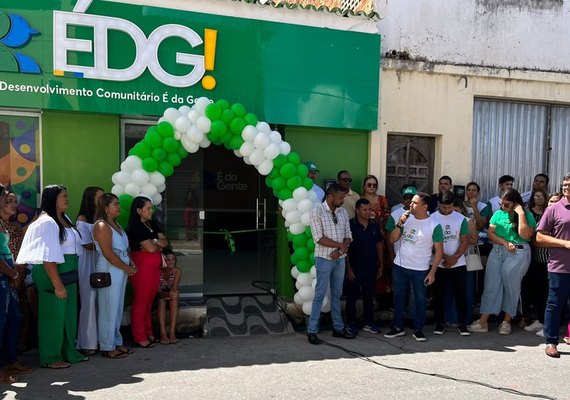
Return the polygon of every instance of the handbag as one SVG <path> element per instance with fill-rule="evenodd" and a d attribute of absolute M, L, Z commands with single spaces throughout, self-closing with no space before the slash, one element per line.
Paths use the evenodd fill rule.
<path fill-rule="evenodd" d="M 108 287 L 112 284 L 111 278 L 111 274 L 108 272 L 92 272 L 90 275 L 90 286 L 95 289 L 103 288 Z"/>
<path fill-rule="evenodd" d="M 471 246 L 470 250 L 468 252 L 467 256 L 465 257 L 466 263 L 466 267 L 467 271 L 471 271 L 469 272 L 483 270 L 483 266 L 480 255 L 479 251 L 478 246 L 474 245 L 476 246 Z"/>

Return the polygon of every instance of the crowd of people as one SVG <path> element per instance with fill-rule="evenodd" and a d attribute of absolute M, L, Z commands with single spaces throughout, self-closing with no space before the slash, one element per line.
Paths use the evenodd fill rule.
<path fill-rule="evenodd" d="M 31 368 L 20 363 L 17 358 L 19 351 L 27 348 L 36 326 L 40 366 L 51 369 L 67 368 L 76 363 L 88 361 L 89 357 L 99 353 L 105 358 L 120 359 L 134 353 L 130 347 L 151 348 L 158 344 L 173 344 L 177 342 L 175 330 L 178 311 L 178 289 L 181 273 L 176 264 L 176 258 L 163 231 L 153 219 L 153 207 L 150 199 L 140 196 L 134 199 L 130 208 L 129 221 L 125 230 L 116 222 L 121 212 L 118 197 L 98 187 L 87 187 L 84 192 L 78 216 L 75 223 L 67 215 L 69 204 L 67 189 L 61 185 L 48 185 L 43 189 L 41 197 L 41 211 L 24 232 L 19 224 L 13 220 L 17 207 L 17 196 L 0 185 L 0 307 L 0 340 L 2 348 L 0 363 L 0 384 L 17 382 L 17 375 L 33 372 Z M 132 287 L 131 317 L 132 347 L 124 344 L 121 327 L 125 305 L 125 293 L 128 280 Z M 151 315 L 156 298 L 160 337 L 155 339 Z M 170 322 L 167 330 L 166 315 L 169 309 Z"/>
<path fill-rule="evenodd" d="M 330 287 L 333 336 L 352 339 L 362 330 L 378 334 L 382 331 L 374 316 L 375 291 L 381 278 L 390 277 L 394 315 L 392 324 L 384 336 L 390 339 L 406 335 L 405 316 L 412 321 L 412 337 L 419 342 L 427 341 L 424 331 L 428 294 L 432 300 L 434 322 L 433 335 L 443 335 L 452 325 L 461 336 L 489 332 L 489 320 L 492 315 L 500 316 L 499 335 L 510 335 L 514 319 L 520 327 L 544 337 L 546 355 L 557 358 L 561 355 L 558 351 L 560 323 L 568 302 L 570 289 L 570 173 L 563 176 L 560 192 L 547 194 L 548 175 L 541 173 L 534 177 L 532 190 L 521 193 L 513 188 L 514 178 L 508 174 L 498 178 L 499 195 L 486 201 L 480 198 L 480 185 L 470 181 L 465 187 L 465 195 L 454 195 L 452 178 L 443 175 L 438 181 L 438 193 L 429 195 L 408 184 L 401 187 L 402 201 L 390 209 L 385 197 L 378 194 L 378 180 L 370 175 L 365 177 L 360 196 L 351 189 L 352 178 L 347 170 L 338 171 L 336 182 L 327 187 L 321 205 L 312 212 L 310 226 L 315 244 L 316 287 L 308 330 L 308 343 L 318 344 L 320 310 L 328 287 Z M 478 319 L 473 322 L 477 278 L 484 274 Z M 341 317 L 341 299 L 344 284 L 346 298 L 346 323 Z M 357 319 L 356 302 L 362 296 L 362 321 Z M 570 322 L 564 341 L 570 345 Z M 312 170 L 318 172 L 315 164 L 311 162 Z"/>

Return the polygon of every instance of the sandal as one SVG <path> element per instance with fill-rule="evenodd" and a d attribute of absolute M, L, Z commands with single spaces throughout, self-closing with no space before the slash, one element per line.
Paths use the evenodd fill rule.
<path fill-rule="evenodd" d="M 146 345 L 144 345 L 138 342 L 134 342 L 134 347 L 145 348 L 153 348 L 157 345 L 153 342 L 148 341 Z"/>
<path fill-rule="evenodd" d="M 59 361 L 57 362 L 46 364 L 41 365 L 42 368 L 55 369 L 62 369 L 69 368 L 71 364 L 68 363 L 63 361 Z"/>
<path fill-rule="evenodd" d="M 134 352 L 134 351 L 126 347 L 121 345 L 122 346 L 117 346 L 116 349 L 117 350 L 124 354 L 133 354 Z"/>
<path fill-rule="evenodd" d="M 25 374 L 33 372 L 33 369 L 29 367 L 22 365 L 20 362 L 16 361 L 16 362 L 12 364 L 8 364 L 3 367 L 3 371 L 7 374 L 9 375 L 20 374 Z"/>
<path fill-rule="evenodd" d="M 126 354 L 117 349 L 115 349 L 111 351 L 102 351 L 101 353 L 102 357 L 114 359 L 120 359 L 125 358 L 128 356 Z"/>
<path fill-rule="evenodd" d="M 86 356 L 91 356 L 95 355 L 98 351 L 99 350 L 93 349 L 81 349 L 83 350 L 79 350 L 79 352 Z"/>
<path fill-rule="evenodd" d="M 17 382 L 17 378 L 11 375 L 1 375 L 0 378 L 0 384 L 11 384 Z"/>
<path fill-rule="evenodd" d="M 570 337 L 567 336 L 563 338 L 563 340 L 566 344 L 570 345 Z"/>

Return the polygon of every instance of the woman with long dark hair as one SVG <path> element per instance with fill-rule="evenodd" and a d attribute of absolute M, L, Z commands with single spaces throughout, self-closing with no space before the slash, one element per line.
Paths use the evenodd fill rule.
<path fill-rule="evenodd" d="M 106 193 L 100 198 L 97 209 L 97 220 L 94 225 L 93 236 L 98 254 L 97 262 L 95 268 L 96 272 L 108 272 L 111 276 L 111 285 L 107 287 L 98 289 L 98 328 L 100 349 L 104 357 L 113 358 L 122 358 L 133 352 L 124 347 L 120 327 L 122 318 L 127 276 L 133 276 L 137 271 L 135 266 L 130 261 L 128 250 L 128 238 L 126 233 L 116 221 L 121 212 L 118 197 L 111 193 Z"/>
<path fill-rule="evenodd" d="M 68 368 L 70 364 L 89 360 L 85 356 L 78 352 L 75 346 L 77 331 L 77 282 L 78 254 L 82 252 L 81 239 L 79 233 L 65 214 L 68 208 L 68 197 L 66 188 L 61 185 L 48 185 L 43 189 L 41 204 L 42 213 L 27 229 L 17 260 L 17 264 L 32 264 L 32 278 L 38 290 L 39 299 L 38 322 L 39 356 L 41 366 L 54 369 Z"/>
<path fill-rule="evenodd" d="M 481 308 L 481 315 L 479 320 L 470 325 L 469 330 L 473 332 L 487 332 L 489 315 L 504 312 L 504 317 L 499 329 L 499 334 L 506 335 L 511 334 L 511 324 L 512 318 L 516 313 L 521 291 L 521 282 L 528 269 L 531 259 L 531 254 L 529 242 L 533 236 L 536 226 L 536 221 L 530 212 L 523 207 L 523 202 L 519 192 L 513 189 L 509 189 L 501 195 L 500 205 L 501 209 L 495 212 L 491 218 L 488 233 L 488 238 L 494 245 L 487 262 Z"/>
<path fill-rule="evenodd" d="M 84 190 L 78 216 L 76 222 L 77 228 L 81 235 L 81 244 L 83 247 L 83 253 L 79 258 L 78 274 L 79 276 L 79 293 L 81 306 L 80 310 L 77 343 L 77 348 L 84 354 L 89 356 L 96 353 L 98 344 L 96 306 L 97 291 L 91 288 L 89 281 L 91 273 L 94 271 L 97 253 L 93 241 L 93 226 L 95 215 L 97 201 L 103 195 L 104 191 L 101 187 L 90 186 Z"/>
<path fill-rule="evenodd" d="M 133 289 L 133 296 L 131 308 L 131 327 L 134 342 L 136 346 L 146 348 L 155 347 L 155 342 L 151 321 L 151 310 L 153 302 L 158 290 L 160 279 L 160 270 L 162 263 L 161 250 L 168 246 L 168 241 L 156 223 L 152 218 L 153 214 L 153 207 L 150 199 L 140 196 L 134 199 L 131 206 L 127 230 L 133 263 L 137 266 L 137 273 L 129 278 Z"/>

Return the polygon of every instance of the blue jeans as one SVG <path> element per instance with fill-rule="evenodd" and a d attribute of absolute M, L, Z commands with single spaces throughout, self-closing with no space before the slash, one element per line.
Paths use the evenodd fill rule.
<path fill-rule="evenodd" d="M 549 290 L 544 319 L 544 331 L 543 329 L 546 344 L 553 344 L 558 345 L 559 341 L 560 318 L 566 302 L 570 295 L 570 273 L 561 273 L 549 272 Z"/>
<path fill-rule="evenodd" d="M 315 257 L 316 279 L 315 295 L 312 304 L 312 308 L 307 333 L 318 333 L 318 327 L 322 305 L 324 299 L 330 283 L 331 295 L 331 314 L 333 322 L 333 327 L 336 331 L 344 329 L 344 323 L 341 315 L 340 296 L 341 298 L 345 271 L 345 262 L 344 258 L 335 260 L 330 260 L 319 257 Z"/>
<path fill-rule="evenodd" d="M 112 265 L 108 270 L 111 275 L 111 286 L 98 289 L 98 293 L 97 297 L 98 303 L 98 320 L 97 322 L 100 351 L 111 351 L 123 344 L 122 336 L 120 330 L 123 313 L 125 291 L 127 280 L 127 275 L 120 269 Z M 108 272 L 103 268 L 96 268 L 96 272 Z"/>
<path fill-rule="evenodd" d="M 516 314 L 521 291 L 521 282 L 528 269 L 531 259 L 531 253 L 529 245 L 525 244 L 523 249 L 518 249 L 513 253 L 509 252 L 504 246 L 495 244 L 488 258 L 485 274 L 484 289 L 481 302 L 481 314 L 498 314 L 503 311 L 511 316 L 515 316 Z"/>
<path fill-rule="evenodd" d="M 404 268 L 394 264 L 392 272 L 393 287 L 394 293 L 393 299 L 394 303 L 394 327 L 401 329 L 404 327 L 404 311 L 407 297 L 410 285 L 412 286 L 414 295 L 414 330 L 422 330 L 425 323 L 426 316 L 427 296 L 427 289 L 423 283 L 429 271 L 417 271 Z"/>

